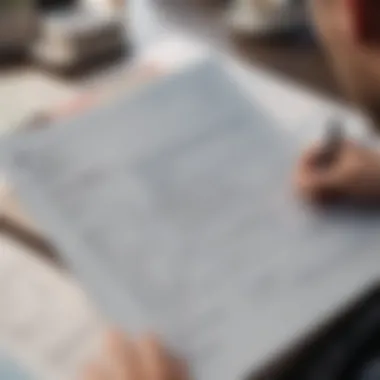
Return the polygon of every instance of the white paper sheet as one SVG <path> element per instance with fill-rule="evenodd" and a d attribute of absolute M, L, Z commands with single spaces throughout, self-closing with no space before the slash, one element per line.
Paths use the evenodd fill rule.
<path fill-rule="evenodd" d="M 380 270 L 378 253 L 380 220 L 374 215 L 357 215 L 347 212 L 318 214 L 303 207 L 292 195 L 290 180 L 295 158 L 299 152 L 300 139 L 280 128 L 255 105 L 250 102 L 218 64 L 207 62 L 126 98 L 64 126 L 9 141 L 7 145 L 8 166 L 24 198 L 37 218 L 107 313 L 126 329 L 155 328 L 167 343 L 182 353 L 189 361 L 197 379 L 233 379 L 251 369 L 258 369 L 266 361 L 320 323 L 377 278 Z"/>
<path fill-rule="evenodd" d="M 103 322 L 85 295 L 71 278 L 39 258 L 33 250 L 4 234 L 0 234 L 0 359 L 3 353 L 13 359 L 30 374 L 30 379 L 43 380 L 70 380 L 78 378 L 85 364 L 93 358 L 100 348 L 100 339 L 103 334 Z M 13 378 L 3 378 L 13 380 Z"/>

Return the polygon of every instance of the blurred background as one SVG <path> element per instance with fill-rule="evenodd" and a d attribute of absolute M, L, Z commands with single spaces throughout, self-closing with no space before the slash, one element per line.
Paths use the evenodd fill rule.
<path fill-rule="evenodd" d="M 266 67 L 314 89 L 336 97 L 338 91 L 321 54 L 315 43 L 305 0 L 125 0 L 0 0 L 0 108 L 1 113 L 0 130 L 8 129 L 54 107 L 69 102 L 91 86 L 105 92 L 112 92 L 109 78 L 123 78 L 125 83 L 117 79 L 117 92 L 130 85 L 124 74 L 135 58 L 166 35 L 184 34 L 239 57 L 248 62 Z"/>

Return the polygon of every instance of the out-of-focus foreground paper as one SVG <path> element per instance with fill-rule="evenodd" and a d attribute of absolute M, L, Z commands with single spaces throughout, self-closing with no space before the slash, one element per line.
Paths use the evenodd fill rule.
<path fill-rule="evenodd" d="M 126 330 L 155 329 L 170 346 L 178 350 L 188 359 L 197 379 L 232 379 L 260 366 L 325 320 L 367 287 L 379 274 L 380 219 L 372 215 L 355 215 L 348 212 L 317 213 L 306 208 L 293 198 L 290 179 L 295 159 L 299 153 L 300 139 L 281 128 L 246 97 L 223 68 L 215 62 L 205 62 L 155 84 L 57 128 L 23 135 L 7 141 L 4 149 L 8 168 L 20 193 L 33 214 L 105 312 Z"/>
<path fill-rule="evenodd" d="M 4 234 L 0 234 L 0 379 L 9 380 L 15 380 L 27 378 L 31 380 L 66 380 L 77 379 L 84 366 L 98 352 L 103 332 L 103 321 L 79 287 L 71 278 L 38 257 L 36 252 Z"/>

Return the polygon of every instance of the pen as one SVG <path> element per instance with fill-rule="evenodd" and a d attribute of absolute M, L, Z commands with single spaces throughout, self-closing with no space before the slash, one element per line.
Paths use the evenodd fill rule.
<path fill-rule="evenodd" d="M 341 122 L 334 120 L 327 126 L 327 130 L 325 140 L 320 154 L 317 160 L 317 166 L 322 169 L 325 169 L 332 165 L 337 158 L 341 150 L 344 140 L 344 133 L 343 128 Z"/>

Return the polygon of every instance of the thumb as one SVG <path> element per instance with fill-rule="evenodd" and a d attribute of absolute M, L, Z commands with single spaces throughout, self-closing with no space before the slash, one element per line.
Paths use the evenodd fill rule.
<path fill-rule="evenodd" d="M 321 150 L 317 147 L 309 150 L 302 158 L 296 174 L 296 187 L 302 197 L 312 200 L 317 200 L 321 198 L 330 198 L 330 194 L 335 194 L 339 192 L 342 186 L 341 163 L 339 162 L 330 166 L 321 168 L 318 164 Z"/>
<path fill-rule="evenodd" d="M 317 169 L 310 173 L 303 185 L 303 190 L 304 196 L 314 202 L 323 203 L 336 201 L 343 196 L 343 191 L 344 189 L 338 175 L 336 174 L 337 172 L 333 170 L 319 170 Z"/>

